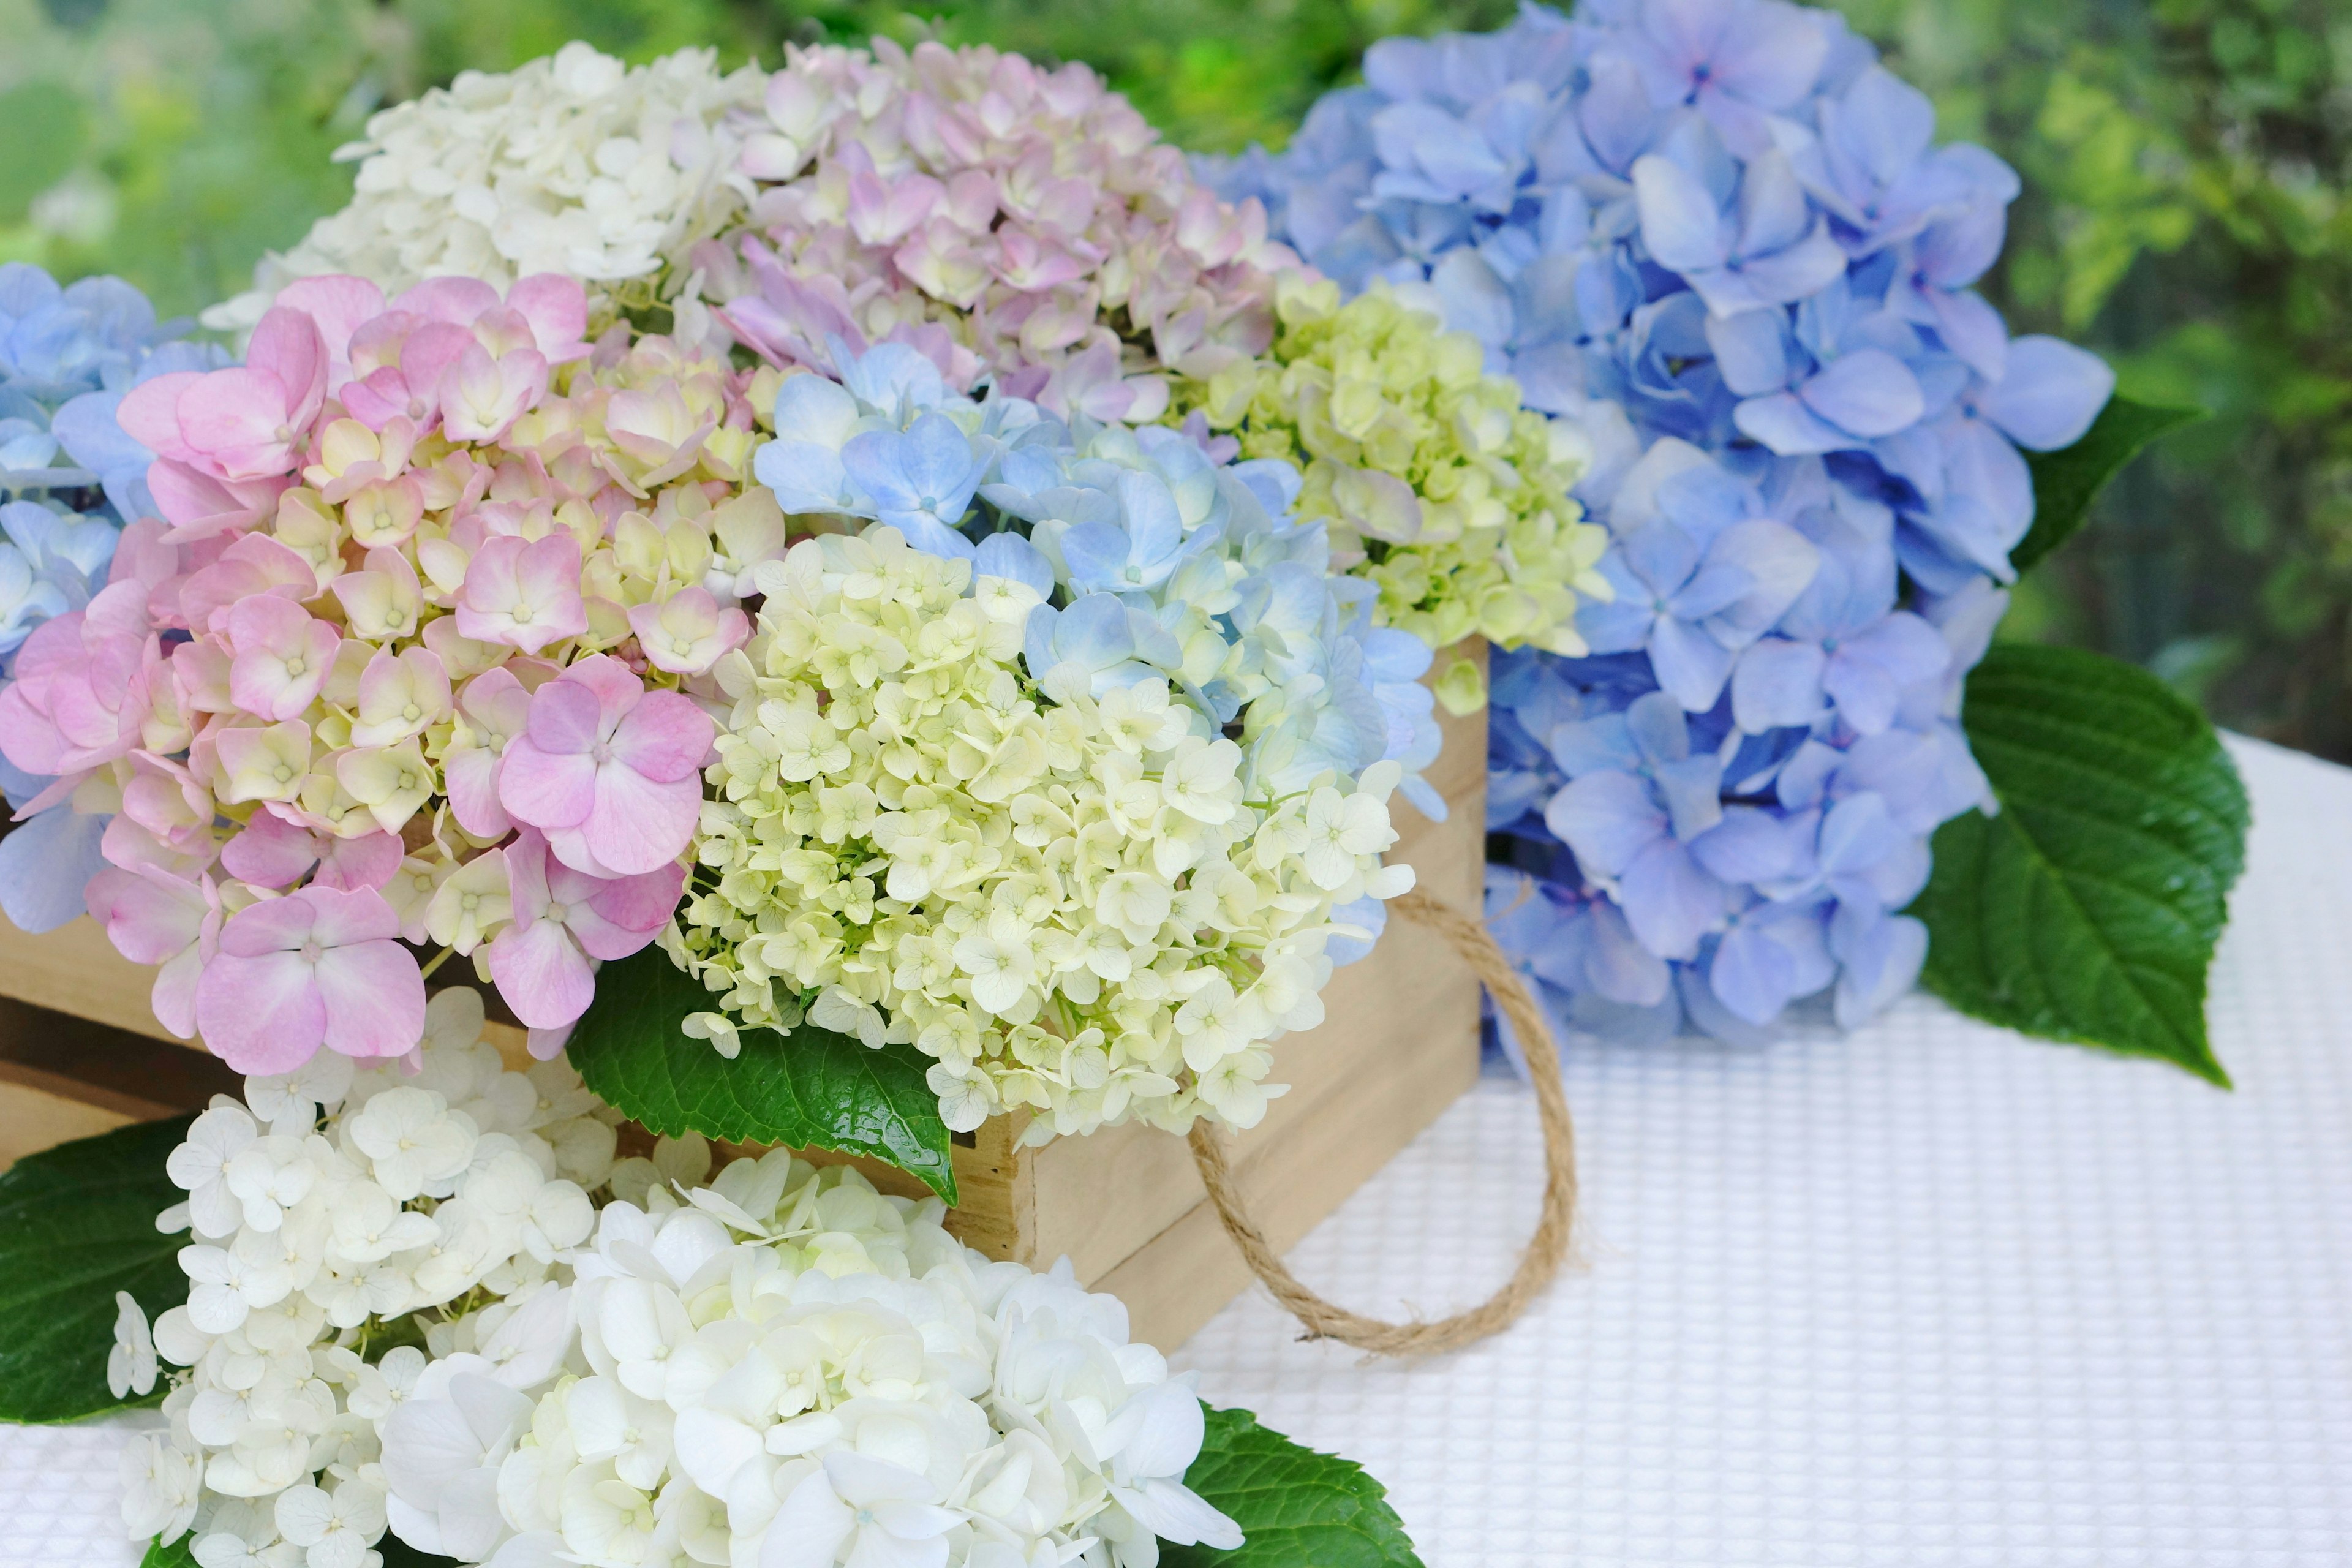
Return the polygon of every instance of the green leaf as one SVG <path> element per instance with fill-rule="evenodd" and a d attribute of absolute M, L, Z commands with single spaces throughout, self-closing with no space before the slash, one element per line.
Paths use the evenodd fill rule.
<path fill-rule="evenodd" d="M 1935 837 L 1932 879 L 1913 908 L 1931 931 L 1924 983 L 1965 1013 L 2033 1035 L 2165 1058 L 2226 1088 L 2230 1081 L 2210 1047 L 2204 1015 L 2208 967 L 2227 914 L 2226 895 L 2242 868 L 2249 805 L 2235 770 L 2208 721 L 2151 674 L 2098 655 L 2037 645 L 1995 644 L 1966 686 L 1965 730 L 2002 808 L 1991 818 L 1973 812 L 1945 825 Z"/>
<path fill-rule="evenodd" d="M 63 179 L 81 158 L 88 140 L 88 119 L 83 100 L 67 87 L 55 81 L 36 79 L 0 92 L 0 149 L 6 149 L 0 160 L 0 226 L 21 221 L 32 201 Z"/>
<path fill-rule="evenodd" d="M 2167 431 L 2207 417 L 2201 409 L 2147 405 L 2119 396 L 2111 398 L 2088 430 L 2075 444 L 2054 453 L 2023 453 L 2032 473 L 2036 506 L 2034 520 L 2027 535 L 2011 553 L 2011 564 L 2021 574 L 2065 542 L 2084 524 L 2092 503 L 2109 480 L 2151 441 Z"/>
<path fill-rule="evenodd" d="M 127 1127 L 25 1157 L 0 1177 L 0 1421 L 59 1422 L 153 1400 L 157 1395 L 118 1400 L 108 1390 L 105 1368 L 113 1340 L 117 1291 L 128 1290 L 152 1320 L 187 1299 L 187 1283 L 175 1257 L 188 1237 L 157 1232 L 156 1215 L 186 1196 L 167 1177 L 164 1161 L 181 1142 L 192 1117 Z"/>
<path fill-rule="evenodd" d="M 952 1205 L 957 1199 L 950 1137 L 925 1075 L 929 1059 L 908 1044 L 869 1049 L 854 1038 L 806 1025 L 783 1037 L 769 1029 L 746 1029 L 736 1059 L 724 1058 L 707 1042 L 684 1036 L 680 1026 L 688 1014 L 714 1009 L 716 999 L 656 945 L 599 971 L 596 996 L 565 1048 L 588 1088 L 653 1131 L 674 1135 L 691 1131 L 729 1141 L 811 1146 L 871 1156 L 914 1173 Z"/>
<path fill-rule="evenodd" d="M 195 1534 L 191 1531 L 169 1544 L 163 1542 L 160 1538 L 151 1541 L 140 1564 L 140 1568 L 199 1568 L 191 1548 Z"/>
<path fill-rule="evenodd" d="M 1245 1543 L 1235 1551 L 1163 1545 L 1160 1554 L 1162 1568 L 1423 1568 L 1381 1486 L 1353 1462 L 1316 1452 L 1259 1425 L 1250 1412 L 1208 1408 L 1206 1441 L 1184 1479 L 1188 1487 L 1242 1527 Z"/>

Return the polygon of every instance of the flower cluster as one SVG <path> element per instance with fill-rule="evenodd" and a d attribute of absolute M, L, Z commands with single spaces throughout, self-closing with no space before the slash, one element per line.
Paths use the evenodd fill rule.
<path fill-rule="evenodd" d="M 737 1024 L 789 1029 L 803 1019 L 878 1044 L 909 1040 L 935 1059 L 929 1079 L 953 1129 L 1025 1105 L 1039 1139 L 1134 1118 L 1181 1131 L 1202 1112 L 1247 1127 L 1263 1113 L 1274 1037 L 1318 1023 L 1331 937 L 1355 935 L 1412 874 L 1378 862 L 1395 837 L 1384 803 L 1402 769 L 1382 754 L 1429 715 L 1423 645 L 1343 620 L 1320 524 L 1276 521 L 1297 479 L 1286 464 L 1218 465 L 1179 431 L 1103 427 L 1085 441 L 1028 403 L 952 397 L 931 363 L 902 344 L 845 357 L 845 383 L 806 374 L 786 379 L 757 469 L 786 511 L 866 524 L 863 537 L 824 532 L 756 575 L 765 597 L 752 646 L 717 671 L 736 707 L 720 740 L 697 853 L 700 865 L 673 951 L 721 1001 L 698 1025 L 727 1049 Z M 1360 634 L 1411 657 L 1400 680 L 1374 684 Z"/>
<path fill-rule="evenodd" d="M 1439 302 L 1425 286 L 1392 289 L 1381 283 L 1344 305 L 1337 283 L 1290 271 L 1277 281 L 1278 333 L 1268 361 L 1238 360 L 1205 381 L 1180 382 L 1177 412 L 1201 411 L 1212 429 L 1235 432 L 1244 455 L 1303 464 L 1297 515 L 1328 519 L 1339 562 L 1379 586 L 1378 618 L 1440 649 L 1475 634 L 1507 647 L 1529 645 L 1572 656 L 1587 651 L 1572 622 L 1580 596 L 1608 598 L 1611 585 L 1592 570 L 1607 539 L 1569 495 L 1591 456 L 1580 426 L 1525 409 L 1516 384 L 1487 373 L 1475 338 L 1442 330 Z M 1465 711 L 1483 699 L 1475 689 L 1460 693 Z"/>
<path fill-rule="evenodd" d="M 169 1427 L 132 1438 L 123 1458 L 125 1522 L 134 1539 L 193 1537 L 198 1563 L 340 1568 L 359 1564 L 385 1527 L 387 1489 L 379 1459 L 380 1424 L 419 1381 L 427 1350 L 458 1331 L 485 1366 L 551 1368 L 561 1356 L 548 1282 L 595 1226 L 589 1191 L 625 1184 L 615 1157 L 617 1114 L 597 1101 L 560 1060 L 509 1073 L 484 1041 L 479 994 L 457 988 L 434 998 L 417 1069 L 358 1068 L 346 1058 L 324 1054 L 293 1074 L 248 1079 L 242 1102 L 222 1096 L 193 1122 L 167 1168 L 188 1199 L 158 1218 L 160 1229 L 190 1233 L 179 1257 L 189 1295 L 149 1327 L 126 1296 L 111 1368 L 119 1395 L 152 1390 L 162 1361 L 176 1367 L 162 1405 Z M 631 1188 L 641 1194 L 656 1174 L 646 1168 Z"/>
<path fill-rule="evenodd" d="M 1578 491 L 1615 536 L 1601 569 L 1615 595 L 1578 613 L 1591 659 L 1506 659 L 1497 677 L 1491 815 L 1512 846 L 1493 889 L 1497 925 L 1579 1026 L 1642 1034 L 1696 1025 L 1737 1038 L 1756 1034 L 1794 999 L 1833 988 L 1839 1016 L 1852 1022 L 1910 984 L 1925 951 L 1925 929 L 1894 913 L 1925 880 L 1927 833 L 1986 793 L 1956 721 L 1960 679 L 1984 648 L 2034 503 L 2021 448 L 2061 448 L 2081 437 L 2114 384 L 2095 357 L 2047 337 L 2016 339 L 1971 286 L 1997 257 L 2017 177 L 1981 148 L 1933 145 L 1934 112 L 1832 15 L 1767 0 L 1596 0 L 1573 23 L 1532 5 L 1499 35 L 1381 42 L 1366 57 L 1366 85 L 1328 97 L 1279 159 L 1256 154 L 1218 174 L 1227 195 L 1261 194 L 1307 259 L 1353 288 L 1381 279 L 1428 285 L 1537 407 L 1581 418 L 1600 453 Z"/>
<path fill-rule="evenodd" d="M 215 1100 L 168 1162 L 187 1199 L 158 1217 L 160 1229 L 192 1233 L 180 1256 L 189 1296 L 153 1322 L 122 1294 L 109 1374 L 118 1398 L 150 1393 L 163 1375 L 165 1428 L 134 1436 L 122 1458 L 124 1522 L 133 1540 L 183 1541 L 202 1568 L 360 1568 L 387 1531 L 415 1550 L 510 1568 L 570 1562 L 614 1568 L 773 1561 L 787 1542 L 809 1563 L 905 1560 L 1007 1568 L 1045 1561 L 1149 1568 L 1160 1540 L 1236 1547 L 1239 1531 L 1181 1484 L 1204 1432 L 1199 1399 L 1150 1347 L 1129 1342 L 1124 1307 L 1077 1289 L 1066 1263 L 1045 1276 L 964 1249 L 942 1229 L 940 1203 L 882 1195 L 847 1165 L 817 1170 L 783 1151 L 733 1161 L 715 1176 L 702 1139 L 658 1140 L 650 1157 L 616 1158 L 618 1117 L 557 1060 L 510 1073 L 482 1036 L 479 994 L 459 989 L 436 994 L 415 1066 L 362 1068 L 333 1054 Z"/>
<path fill-rule="evenodd" d="M 0 686 L 10 678 L 17 649 L 42 622 L 83 608 L 105 584 L 123 523 L 152 510 L 142 476 L 152 455 L 121 431 L 114 413 L 128 389 L 158 374 L 221 363 L 218 351 L 172 340 L 145 299 L 120 279 L 92 277 L 62 288 L 40 268 L 13 261 L 0 266 Z M 62 924 L 81 913 L 81 888 L 98 868 L 102 818 L 44 801 L 43 808 L 0 841 L 0 912 L 20 929 L 39 932 Z M 0 783 L 11 808 L 31 806 L 56 781 L 0 764 Z"/>
<path fill-rule="evenodd" d="M 155 1015 L 245 1071 L 289 1071 L 322 1047 L 354 1056 L 401 1056 L 415 1047 L 425 999 L 422 975 L 404 940 L 469 953 L 528 1025 L 561 1030 L 586 1008 L 593 963 L 637 951 L 670 916 L 699 802 L 712 721 L 679 689 L 749 636 L 736 598 L 753 563 L 782 553 L 784 521 L 763 493 L 742 484 L 758 433 L 744 378 L 617 329 L 590 355 L 578 283 L 536 276 L 500 294 L 473 279 L 436 279 L 386 302 L 372 283 L 338 277 L 298 281 L 257 325 L 243 366 L 153 376 L 122 399 L 122 426 L 158 456 L 147 478 L 163 519 L 133 525 L 105 590 L 28 638 L 0 704 L 0 752 L 114 809 L 87 901 L 126 956 L 159 965 Z"/>
<path fill-rule="evenodd" d="M 744 192 L 729 177 L 738 149 L 726 125 L 729 113 L 757 104 L 764 74 L 750 65 L 722 78 L 712 49 L 688 49 L 634 68 L 578 41 L 510 73 L 461 72 L 452 84 L 373 115 L 362 140 L 338 150 L 338 160 L 360 160 L 352 204 L 318 222 L 292 251 L 267 256 L 256 269 L 256 289 L 205 314 L 207 326 L 250 330 L 290 281 L 333 273 L 364 277 L 391 293 L 436 277 L 473 277 L 500 289 L 537 273 L 562 273 L 586 282 L 600 320 L 622 307 L 652 304 L 660 269 L 695 240 L 716 232 L 740 210 Z"/>
<path fill-rule="evenodd" d="M 1066 1263 L 1043 1275 L 964 1249 L 940 1227 L 941 1205 L 879 1195 L 845 1166 L 818 1173 L 779 1151 L 730 1163 L 707 1185 L 604 1207 L 593 1244 L 571 1256 L 572 1284 L 509 1304 L 537 1322 L 527 1353 L 510 1353 L 507 1326 L 429 1364 L 380 1428 L 393 1531 L 409 1544 L 466 1563 L 682 1568 L 689 1564 L 926 1564 L 940 1568 L 1007 1568 L 1044 1563 L 1150 1568 L 1160 1541 L 1237 1548 L 1239 1529 L 1182 1485 L 1205 1431 L 1200 1399 L 1150 1346 L 1129 1342 L 1124 1306 L 1076 1286 Z"/>
<path fill-rule="evenodd" d="M 1149 423 L 1167 406 L 1166 370 L 1201 378 L 1266 349 L 1272 328 L 1273 272 L 1297 263 L 1288 248 L 1265 242 L 1264 213 L 1253 203 L 1229 207 L 1192 179 L 1180 153 L 1163 144 L 1131 105 L 1080 64 L 1047 71 L 1015 55 L 924 42 L 910 53 L 877 37 L 871 52 L 832 46 L 793 49 L 767 84 L 761 110 L 730 122 L 741 147 L 736 169 L 752 195 L 744 231 L 692 249 L 685 297 L 708 296 L 740 341 L 780 362 L 828 366 L 827 341 L 908 342 L 930 356 L 959 390 L 989 374 L 1001 389 L 1061 413 Z"/>

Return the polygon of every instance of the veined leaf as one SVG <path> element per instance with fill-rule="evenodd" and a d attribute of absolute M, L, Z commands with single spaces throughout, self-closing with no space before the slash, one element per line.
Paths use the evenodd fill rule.
<path fill-rule="evenodd" d="M 2242 869 L 2250 808 L 2241 781 L 2209 722 L 2192 707 L 2146 671 L 2091 653 L 2031 645 L 1996 644 L 1967 683 L 1966 732 L 2001 805 L 1997 816 L 1968 813 L 1936 834 L 1932 879 L 1913 908 L 1932 933 L 1924 984 L 1966 1013 L 2031 1034 L 2161 1058 L 2226 1088 L 2228 1077 L 2210 1051 L 2204 1014 L 2208 969 L 2227 914 L 2226 895 Z"/>
<path fill-rule="evenodd" d="M 1421 1568 L 1421 1562 L 1381 1485 L 1354 1462 L 1316 1452 L 1259 1425 L 1249 1412 L 1209 1407 L 1204 1446 L 1184 1478 L 1188 1487 L 1242 1527 L 1245 1542 L 1239 1550 L 1221 1551 L 1197 1546 L 1162 1546 L 1162 1568 Z"/>
<path fill-rule="evenodd" d="M 158 1213 L 185 1198 L 166 1174 L 165 1159 L 183 1142 L 190 1116 L 128 1127 L 26 1156 L 0 1176 L 0 1420 L 54 1423 L 153 1401 L 157 1394 L 116 1399 L 107 1386 L 106 1363 L 113 1344 L 117 1291 L 129 1291 L 152 1321 L 164 1310 L 185 1302 L 189 1284 L 176 1259 L 188 1236 L 162 1234 L 154 1226 Z"/>
<path fill-rule="evenodd" d="M 742 1031 L 739 1057 L 725 1059 L 709 1042 L 685 1036 L 680 1026 L 690 1013 L 715 1010 L 718 1000 L 655 945 L 602 968 L 594 1002 L 572 1036 L 566 1053 L 589 1089 L 653 1131 L 675 1135 L 690 1131 L 728 1141 L 819 1147 L 875 1157 L 914 1173 L 952 1205 L 956 1200 L 950 1139 L 925 1076 L 929 1059 L 908 1044 L 870 1049 L 854 1038 L 804 1024 L 786 1037 L 763 1028 Z"/>

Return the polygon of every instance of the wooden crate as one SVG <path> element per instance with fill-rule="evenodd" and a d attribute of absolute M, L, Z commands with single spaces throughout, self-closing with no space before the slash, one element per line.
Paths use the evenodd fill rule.
<path fill-rule="evenodd" d="M 1325 994 L 1326 1022 L 1276 1041 L 1275 1079 L 1290 1086 L 1258 1127 L 1234 1140 L 1232 1162 L 1255 1214 L 1276 1247 L 1293 1246 L 1473 1084 L 1479 1069 L 1477 983 L 1452 952 L 1399 919 L 1367 959 L 1338 971 Z M 949 1225 L 965 1242 L 991 1255 L 1043 1268 L 1067 1255 L 1080 1279 L 1128 1302 L 1136 1336 L 1171 1351 L 1249 1284 L 1249 1276 L 1208 1200 L 1183 1139 L 1130 1125 L 1026 1150 L 1016 1147 L 1025 1117 L 995 1118 L 954 1153 L 961 1202 Z M 168 1040 L 147 1007 L 152 972 L 121 958 L 90 920 L 35 938 L 0 925 L 0 995 L 67 1016 L 49 1031 L 85 1020 Z M 81 1085 L 56 1068 L 57 1050 L 32 1050 L 48 1068 L 12 1067 L 8 1036 L 43 1033 L 42 1016 L 22 1006 L 0 1016 L 0 1161 L 131 1121 L 202 1104 L 206 1096 L 180 1082 L 141 1098 L 118 1086 Z M 1397 796 L 1392 805 L 1402 837 L 1388 859 L 1414 866 L 1423 888 L 1458 909 L 1476 910 L 1482 895 L 1486 714 L 1457 720 L 1442 713 L 1445 747 L 1428 778 L 1450 804 L 1449 820 L 1433 824 Z M 925 1189 L 905 1173 L 862 1159 L 855 1163 L 886 1190 L 918 1195 Z M 491 1035 L 512 1063 L 527 1063 L 520 1030 L 493 1024 Z M 130 1058 L 161 1048 L 113 1036 Z"/>

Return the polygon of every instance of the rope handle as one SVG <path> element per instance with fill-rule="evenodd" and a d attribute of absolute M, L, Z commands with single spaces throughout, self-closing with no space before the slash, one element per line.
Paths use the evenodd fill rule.
<path fill-rule="evenodd" d="M 1389 901 L 1389 908 L 1433 931 L 1471 966 L 1516 1031 L 1532 1079 L 1545 1142 L 1546 1177 L 1540 1219 L 1509 1281 L 1487 1301 L 1449 1318 L 1399 1324 L 1362 1316 L 1320 1298 L 1291 1274 L 1250 1214 L 1232 1172 L 1223 1142 L 1206 1121 L 1195 1121 L 1189 1139 L 1201 1175 L 1225 1226 L 1253 1272 L 1306 1328 L 1305 1339 L 1333 1339 L 1374 1354 L 1402 1356 L 1443 1354 L 1498 1332 L 1518 1318 L 1558 1274 L 1569 1250 L 1577 1192 L 1573 1129 L 1559 1065 L 1558 1048 L 1544 1013 L 1483 924 L 1417 889 Z"/>

